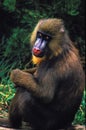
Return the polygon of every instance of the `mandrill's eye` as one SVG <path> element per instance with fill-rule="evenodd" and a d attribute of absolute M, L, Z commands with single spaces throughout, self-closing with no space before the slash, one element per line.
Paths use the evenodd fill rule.
<path fill-rule="evenodd" d="M 41 38 L 42 37 L 42 33 L 38 32 L 37 35 L 37 37 Z"/>
<path fill-rule="evenodd" d="M 39 36 L 42 37 L 42 35 L 43 34 L 39 33 Z"/>
<path fill-rule="evenodd" d="M 51 39 L 51 35 L 46 34 L 48 33 L 38 31 L 37 34 L 37 38 L 40 38 L 41 40 L 50 41 Z"/>
<path fill-rule="evenodd" d="M 48 36 L 46 36 L 46 40 L 49 40 L 51 38 Z"/>

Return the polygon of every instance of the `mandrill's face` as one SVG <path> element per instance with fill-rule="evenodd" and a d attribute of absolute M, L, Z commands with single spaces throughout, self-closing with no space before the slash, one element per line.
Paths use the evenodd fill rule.
<path fill-rule="evenodd" d="M 33 47 L 32 48 L 32 57 L 33 55 L 32 59 L 34 64 L 38 64 L 47 58 L 53 57 L 50 55 L 52 54 L 53 56 L 57 56 L 60 51 L 61 53 L 60 44 L 59 46 L 60 40 L 64 32 L 63 25 L 62 21 L 59 19 L 49 19 L 47 20 L 43 20 L 39 22 L 33 32 L 31 39 L 31 43 Z"/>
<path fill-rule="evenodd" d="M 50 37 L 52 36 L 44 32 L 40 31 L 38 31 L 37 34 L 35 43 L 32 49 L 32 52 L 34 56 L 39 57 L 44 57 L 45 54 L 46 56 L 48 45 L 52 37 Z"/>
<path fill-rule="evenodd" d="M 32 59 L 34 64 L 38 64 L 42 62 L 42 61 L 46 59 L 46 57 L 48 49 L 48 45 L 51 39 L 51 36 L 46 33 L 39 31 L 37 33 L 35 44 L 34 44 L 32 49 L 33 59 Z"/>

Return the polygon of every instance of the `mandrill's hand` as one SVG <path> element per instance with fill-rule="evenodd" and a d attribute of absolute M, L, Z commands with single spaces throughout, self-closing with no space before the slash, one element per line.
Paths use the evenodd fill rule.
<path fill-rule="evenodd" d="M 25 83 L 32 78 L 32 74 L 24 72 L 18 69 L 16 69 L 12 71 L 10 77 L 10 78 L 14 84 L 18 85 L 19 86 L 24 86 Z"/>

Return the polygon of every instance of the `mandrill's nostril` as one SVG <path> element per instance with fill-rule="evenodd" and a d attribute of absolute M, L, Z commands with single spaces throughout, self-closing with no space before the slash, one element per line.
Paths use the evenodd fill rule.
<path fill-rule="evenodd" d="M 37 55 L 39 55 L 41 52 L 41 50 L 37 48 L 33 48 L 33 53 Z"/>

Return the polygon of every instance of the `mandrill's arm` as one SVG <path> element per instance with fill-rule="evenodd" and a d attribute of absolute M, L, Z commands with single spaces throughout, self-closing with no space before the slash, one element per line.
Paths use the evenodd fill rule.
<path fill-rule="evenodd" d="M 36 71 L 37 67 L 33 67 L 35 68 L 25 69 L 24 68 L 23 72 L 28 72 L 26 73 L 34 74 Z"/>
<path fill-rule="evenodd" d="M 25 88 L 33 94 L 33 95 L 38 97 L 41 98 L 47 102 L 49 102 L 53 99 L 55 91 L 54 81 L 52 79 L 52 75 L 51 78 L 51 83 L 50 81 L 49 83 L 50 79 L 46 79 L 46 76 L 45 79 L 42 85 L 36 81 L 37 80 L 33 77 L 35 76 L 29 73 L 24 72 L 18 69 L 16 69 L 12 71 L 10 77 L 13 82 L 20 87 L 21 87 L 21 86 Z"/>

